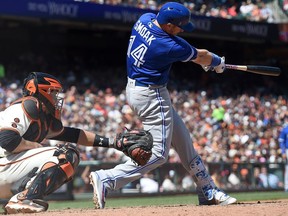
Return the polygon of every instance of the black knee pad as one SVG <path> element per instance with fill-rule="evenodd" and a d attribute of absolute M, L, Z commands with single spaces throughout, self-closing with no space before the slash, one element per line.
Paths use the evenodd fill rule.
<path fill-rule="evenodd" d="M 59 145 L 57 150 L 55 151 L 54 156 L 57 156 L 59 161 L 59 165 L 64 164 L 68 162 L 73 166 L 73 167 L 75 171 L 78 166 L 80 161 L 80 156 L 79 152 L 74 145 L 70 144 L 62 144 L 64 145 Z"/>

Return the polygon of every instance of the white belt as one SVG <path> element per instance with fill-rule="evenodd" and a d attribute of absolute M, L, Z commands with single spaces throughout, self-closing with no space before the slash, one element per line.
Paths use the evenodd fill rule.
<path fill-rule="evenodd" d="M 146 84 L 130 78 L 128 76 L 128 81 L 127 85 L 131 87 L 136 87 L 134 86 L 143 87 L 158 88 L 166 87 L 166 84 L 160 85 L 152 85 Z"/>

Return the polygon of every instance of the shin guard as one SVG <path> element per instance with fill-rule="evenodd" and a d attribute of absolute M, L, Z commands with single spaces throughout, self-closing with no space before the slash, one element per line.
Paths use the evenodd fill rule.
<path fill-rule="evenodd" d="M 40 171 L 32 180 L 32 181 L 26 189 L 20 193 L 19 193 L 17 198 L 20 200 L 28 199 L 29 200 L 39 199 L 43 199 L 43 197 L 48 195 L 56 190 L 65 183 L 71 180 L 79 163 L 79 155 L 78 151 L 74 148 L 65 145 L 55 151 L 54 156 L 48 161 L 43 165 Z"/>

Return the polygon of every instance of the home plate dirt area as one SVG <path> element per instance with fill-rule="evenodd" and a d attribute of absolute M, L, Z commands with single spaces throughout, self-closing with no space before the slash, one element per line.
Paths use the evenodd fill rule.
<path fill-rule="evenodd" d="M 46 212 L 34 214 L 16 214 L 19 216 L 21 215 L 48 216 L 105 216 L 171 216 L 234 216 L 232 215 L 239 216 L 280 216 L 288 215 L 288 200 L 272 200 L 268 201 L 239 202 L 236 204 L 228 206 L 207 206 L 185 205 L 154 206 L 136 207 L 111 208 L 101 209 L 65 209 L 60 211 L 58 210 L 49 210 Z"/>

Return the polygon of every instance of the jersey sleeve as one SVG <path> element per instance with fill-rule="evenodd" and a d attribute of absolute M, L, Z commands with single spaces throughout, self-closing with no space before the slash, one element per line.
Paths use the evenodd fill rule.
<path fill-rule="evenodd" d="M 1 148 L 5 149 L 6 151 L 11 152 L 19 145 L 22 139 L 22 136 L 26 131 L 29 126 L 30 122 L 26 115 L 21 106 L 21 104 L 15 104 L 0 113 L 0 144 Z"/>
<path fill-rule="evenodd" d="M 7 129 L 8 130 L 12 130 L 17 131 L 22 137 L 29 127 L 31 121 L 30 120 L 22 108 L 21 104 L 16 104 L 9 107 L 5 110 L 1 112 L 0 117 L 0 129 L 3 130 Z"/>
<path fill-rule="evenodd" d="M 177 37 L 175 40 L 175 42 L 170 51 L 170 55 L 173 59 L 171 60 L 176 61 L 189 62 L 197 57 L 197 52 L 196 48 L 189 44 L 188 42 L 181 38 Z"/>

